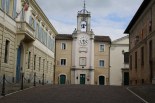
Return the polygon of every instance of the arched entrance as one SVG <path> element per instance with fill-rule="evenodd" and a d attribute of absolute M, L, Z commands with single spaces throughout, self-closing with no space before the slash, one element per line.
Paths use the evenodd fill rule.
<path fill-rule="evenodd" d="M 105 85 L 105 77 L 103 76 L 99 76 L 99 85 Z"/>
<path fill-rule="evenodd" d="M 65 84 L 66 80 L 66 75 L 60 75 L 60 84 Z"/>

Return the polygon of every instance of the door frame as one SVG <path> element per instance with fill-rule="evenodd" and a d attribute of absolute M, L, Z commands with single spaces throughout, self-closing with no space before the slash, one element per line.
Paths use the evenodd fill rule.
<path fill-rule="evenodd" d="M 21 79 L 21 73 L 23 71 L 22 65 L 23 63 L 22 62 L 24 61 L 22 59 L 25 59 L 23 57 L 24 48 L 23 48 L 23 45 L 21 43 L 20 46 L 18 46 L 18 48 L 17 48 L 17 56 L 16 56 L 16 82 L 20 82 L 20 79 Z M 21 50 L 19 51 L 19 50 Z M 20 53 L 19 53 L 20 52 Z"/>
<path fill-rule="evenodd" d="M 100 85 L 99 81 L 99 77 L 102 76 L 104 76 L 104 85 L 106 85 L 106 76 L 102 74 L 98 76 L 98 81 L 97 79 L 98 83 L 96 84 Z"/>
<path fill-rule="evenodd" d="M 123 85 L 125 85 L 125 73 L 128 73 L 128 86 L 129 84 L 129 72 L 123 72 Z"/>
<path fill-rule="evenodd" d="M 84 84 L 86 84 L 86 74 L 80 74 L 80 83 L 78 84 L 82 84 L 81 81 L 81 75 L 85 76 L 84 77 Z"/>
<path fill-rule="evenodd" d="M 65 77 L 65 85 L 67 82 L 67 75 L 64 73 L 63 73 L 59 74 L 58 78 L 59 76 L 58 80 L 58 84 L 60 84 L 60 77 L 61 75 L 65 75 L 66 79 Z"/>

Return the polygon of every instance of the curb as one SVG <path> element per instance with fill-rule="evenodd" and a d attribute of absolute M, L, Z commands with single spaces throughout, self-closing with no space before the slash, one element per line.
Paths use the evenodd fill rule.
<path fill-rule="evenodd" d="M 127 90 L 137 97 L 145 103 L 150 103 L 144 99 L 137 94 L 131 90 L 130 91 L 129 87 L 126 87 Z"/>

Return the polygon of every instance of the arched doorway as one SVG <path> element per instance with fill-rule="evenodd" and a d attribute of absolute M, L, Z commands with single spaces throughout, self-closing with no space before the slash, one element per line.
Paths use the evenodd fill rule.
<path fill-rule="evenodd" d="M 60 84 L 65 84 L 66 80 L 66 75 L 60 75 Z"/>
<path fill-rule="evenodd" d="M 99 76 L 99 85 L 105 85 L 105 77 L 103 76 Z"/>

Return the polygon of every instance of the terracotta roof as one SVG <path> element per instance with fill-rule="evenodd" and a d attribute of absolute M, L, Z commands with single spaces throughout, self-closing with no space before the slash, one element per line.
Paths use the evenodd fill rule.
<path fill-rule="evenodd" d="M 95 36 L 95 41 L 102 42 L 111 42 L 111 40 L 109 36 Z"/>
<path fill-rule="evenodd" d="M 56 38 L 54 39 L 59 40 L 72 40 L 72 35 L 70 34 L 60 34 L 56 35 Z"/>
<path fill-rule="evenodd" d="M 72 40 L 72 35 L 70 34 L 60 34 L 56 35 L 56 40 Z M 111 40 L 109 36 L 95 36 L 95 41 L 100 42 L 111 42 Z"/>
<path fill-rule="evenodd" d="M 139 18 L 142 14 L 150 2 L 152 0 L 144 0 L 143 2 L 136 13 L 133 18 L 124 32 L 125 33 L 129 33 L 130 30 Z"/>

